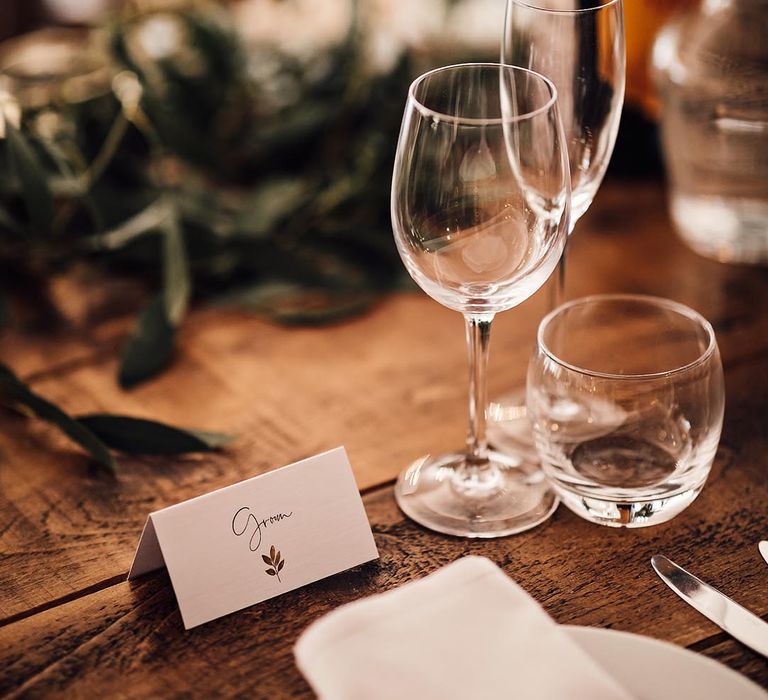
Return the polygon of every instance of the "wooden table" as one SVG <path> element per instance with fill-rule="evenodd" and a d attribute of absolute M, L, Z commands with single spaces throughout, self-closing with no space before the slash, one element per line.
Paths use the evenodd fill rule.
<path fill-rule="evenodd" d="M 183 459 L 122 458 L 116 481 L 92 471 L 83 455 L 47 427 L 2 413 L 0 427 L 0 689 L 9 696 L 118 697 L 312 696 L 293 663 L 291 646 L 307 624 L 336 606 L 422 576 L 467 553 L 487 555 L 529 591 L 558 622 L 631 631 L 682 645 L 727 664 L 768 688 L 768 663 L 724 634 L 671 593 L 650 569 L 649 556 L 660 551 L 700 574 L 764 618 L 768 617 L 768 567 L 758 557 L 756 543 L 768 533 L 768 270 L 717 264 L 693 255 L 672 234 L 660 185 L 608 182 L 572 241 L 568 297 L 603 291 L 632 291 L 666 296 L 693 306 L 714 323 L 726 368 L 727 406 L 722 442 L 707 487 L 689 509 L 669 523 L 641 530 L 616 530 L 585 523 L 562 507 L 545 525 L 521 535 L 493 541 L 468 541 L 431 533 L 405 519 L 393 502 L 392 483 L 399 470 L 419 455 L 462 445 L 465 426 L 465 354 L 461 318 L 418 293 L 391 296 L 367 315 L 329 328 L 284 329 L 245 314 L 204 308 L 195 312 L 183 329 L 177 361 L 161 378 L 126 393 L 114 383 L 118 346 L 131 321 L 127 315 L 100 321 L 91 294 L 70 293 L 66 279 L 60 282 L 73 327 L 52 336 L 8 332 L 0 340 L 0 355 L 40 392 L 74 412 L 102 410 L 154 417 L 184 425 L 237 432 L 239 439 L 223 453 Z M 382 559 L 185 633 L 165 572 L 127 583 L 126 574 L 146 513 L 343 443 L 347 446 Z M 492 340 L 490 386 L 494 395 L 521 382 L 537 321 L 546 309 L 545 293 L 497 319 Z"/>

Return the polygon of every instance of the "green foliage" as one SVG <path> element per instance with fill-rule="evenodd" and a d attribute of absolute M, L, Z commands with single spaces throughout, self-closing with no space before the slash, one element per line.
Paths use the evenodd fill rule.
<path fill-rule="evenodd" d="M 55 405 L 33 392 L 5 365 L 0 364 L 0 403 L 19 411 L 29 413 L 56 426 L 72 440 L 90 453 L 95 462 L 109 471 L 114 472 L 115 467 L 113 458 L 104 443 L 87 427 L 67 414 Z"/>
<path fill-rule="evenodd" d="M 130 387 L 158 373 L 172 361 L 174 334 L 192 298 L 245 306 L 280 323 L 328 323 L 365 310 L 380 294 L 401 284 L 403 273 L 391 236 L 389 220 L 389 181 L 404 97 L 411 70 L 406 58 L 389 75 L 367 75 L 355 26 L 342 43 L 306 65 L 269 47 L 245 47 L 216 4 L 198 1 L 171 11 L 140 11 L 141 3 L 132 3 L 106 27 L 111 65 L 109 81 L 89 98 L 50 107 L 58 117 L 54 131 L 41 129 L 40 108 L 25 110 L 18 131 L 9 125 L 0 148 L 0 250 L 0 265 L 20 271 L 13 279 L 38 279 L 82 261 L 125 275 L 139 275 L 159 291 L 143 309 L 123 351 L 119 381 Z M 142 43 L 148 21 L 171 23 L 180 44 L 159 57 Z M 263 56 L 276 66 L 270 77 L 256 77 L 250 67 Z M 0 294 L 26 294 L 7 279 L 0 281 Z M 277 87 L 290 82 L 295 97 L 288 101 Z"/>
<path fill-rule="evenodd" d="M 78 422 L 88 428 L 110 448 L 128 454 L 169 455 L 206 451 L 218 448 L 230 442 L 234 437 L 226 434 L 173 427 L 152 421 L 133 417 L 105 414 L 90 414 L 77 417 Z"/>
<path fill-rule="evenodd" d="M 94 414 L 72 417 L 60 408 L 34 392 L 14 374 L 10 368 L 0 363 L 0 405 L 51 423 L 90 454 L 95 463 L 111 473 L 115 473 L 115 463 L 109 449 L 131 454 L 170 455 L 214 450 L 234 439 L 230 435 L 175 427 L 145 419 L 107 414 Z"/>
<path fill-rule="evenodd" d="M 34 233 L 41 234 L 48 231 L 53 220 L 54 211 L 52 194 L 44 171 L 38 158 L 24 134 L 18 131 L 9 120 L 5 121 L 8 158 L 11 176 L 18 182 L 22 198 Z"/>
<path fill-rule="evenodd" d="M 172 358 L 174 342 L 174 328 L 169 320 L 163 296 L 159 295 L 154 298 L 140 313 L 136 326 L 123 351 L 119 373 L 119 382 L 122 387 L 129 388 L 138 384 L 155 374 L 166 366 Z"/>
<path fill-rule="evenodd" d="M 163 267 L 164 287 L 162 295 L 155 297 L 140 313 L 137 324 L 124 349 L 119 374 L 119 383 L 125 388 L 129 388 L 153 376 L 171 361 L 174 347 L 175 327 L 182 321 L 189 301 L 191 282 L 184 240 L 179 225 L 177 213 L 173 205 L 167 200 L 161 203 L 161 217 L 152 224 L 159 227 L 163 235 Z"/>

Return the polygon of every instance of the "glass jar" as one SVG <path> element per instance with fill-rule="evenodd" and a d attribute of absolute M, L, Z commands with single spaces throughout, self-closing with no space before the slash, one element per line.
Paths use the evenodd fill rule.
<path fill-rule="evenodd" d="M 661 127 L 664 154 L 668 172 L 672 218 L 683 240 L 700 254 L 726 262 L 768 263 L 768 0 L 702 0 L 698 8 L 675 18 L 662 29 L 655 42 L 653 52 L 653 75 L 662 104 Z"/>

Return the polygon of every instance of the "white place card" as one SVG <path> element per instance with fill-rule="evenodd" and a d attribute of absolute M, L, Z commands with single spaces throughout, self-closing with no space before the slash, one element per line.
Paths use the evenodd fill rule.
<path fill-rule="evenodd" d="M 327 452 L 152 513 L 148 517 L 128 576 L 128 580 L 157 569 L 167 566 L 186 630 L 193 627 L 377 558 L 378 552 L 344 447 Z"/>

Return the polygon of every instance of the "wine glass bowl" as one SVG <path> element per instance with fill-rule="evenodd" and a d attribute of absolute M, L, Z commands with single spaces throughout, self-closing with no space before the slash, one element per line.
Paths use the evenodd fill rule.
<path fill-rule="evenodd" d="M 605 175 L 616 140 L 624 98 L 626 65 L 623 4 L 622 0 L 507 0 L 501 55 L 501 63 L 524 67 L 545 75 L 554 83 L 558 92 L 558 104 L 568 145 L 572 194 L 570 234 L 578 220 L 589 208 Z M 532 451 L 531 425 L 526 414 L 524 387 L 517 387 L 491 404 L 492 440 L 498 448 L 510 453 L 524 454 Z M 561 259 L 557 283 L 552 286 L 551 309 L 563 297 L 566 254 Z"/>
<path fill-rule="evenodd" d="M 530 296 L 547 280 L 561 255 L 567 234 L 570 190 L 566 147 L 557 110 L 557 92 L 549 80 L 527 69 L 491 64 L 466 64 L 436 69 L 418 78 L 410 88 L 397 149 L 392 184 L 392 218 L 395 240 L 405 267 L 419 286 L 436 301 L 465 315 L 470 364 L 470 428 L 466 452 L 419 459 L 400 476 L 394 492 L 403 512 L 433 530 L 471 537 L 493 537 L 520 531 L 546 519 L 557 503 L 537 469 L 489 450 L 485 436 L 485 372 L 491 321 L 496 313 L 512 308 Z"/>
<path fill-rule="evenodd" d="M 472 64 L 433 70 L 411 85 L 407 116 L 403 128 L 404 141 L 393 184 L 392 215 L 397 246 L 407 270 L 424 291 L 445 306 L 466 314 L 493 314 L 517 306 L 544 283 L 560 257 L 562 242 L 557 235 L 565 204 L 561 154 L 529 148 L 533 129 L 542 132 L 537 141 L 542 143 L 559 138 L 553 117 L 556 94 L 550 83 L 526 70 L 503 70 L 496 64 Z M 462 72 L 461 98 L 456 98 L 456 71 Z"/>
<path fill-rule="evenodd" d="M 558 91 L 559 108 L 568 144 L 572 192 L 571 229 L 589 207 L 603 179 L 616 141 L 624 96 L 626 66 L 622 0 L 508 0 L 502 49 L 502 63 L 526 67 L 547 76 L 555 85 Z"/>

